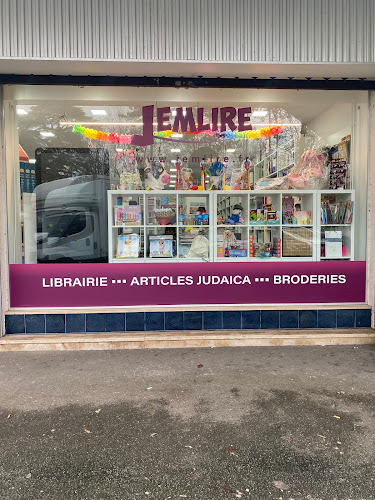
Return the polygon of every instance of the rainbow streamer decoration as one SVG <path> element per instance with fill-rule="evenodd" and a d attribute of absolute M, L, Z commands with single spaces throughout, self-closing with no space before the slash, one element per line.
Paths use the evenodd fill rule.
<path fill-rule="evenodd" d="M 183 135 L 194 135 L 203 134 L 226 140 L 231 140 L 256 139 L 267 138 L 280 133 L 283 132 L 283 127 L 279 126 L 267 127 L 255 130 L 241 131 L 242 132 L 228 130 L 224 132 L 208 130 L 197 132 L 192 132 L 188 131 Z M 108 133 L 84 127 L 76 123 L 73 128 L 72 132 L 80 134 L 88 138 L 104 142 L 127 145 L 132 144 L 133 135 L 128 134 Z M 174 130 L 166 130 L 168 131 L 154 132 L 154 139 L 163 138 L 169 138 L 174 134 Z"/>

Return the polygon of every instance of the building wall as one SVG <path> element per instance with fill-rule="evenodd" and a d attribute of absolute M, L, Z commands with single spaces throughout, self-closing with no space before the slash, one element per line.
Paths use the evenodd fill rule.
<path fill-rule="evenodd" d="M 371 0 L 149 0 L 0 0 L 0 58 L 113 60 L 134 61 L 179 61 L 317 63 L 327 62 L 342 63 L 375 63 L 375 2 Z"/>

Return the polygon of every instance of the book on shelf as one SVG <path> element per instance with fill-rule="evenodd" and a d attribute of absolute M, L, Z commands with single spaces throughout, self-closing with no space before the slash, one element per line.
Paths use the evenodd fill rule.
<path fill-rule="evenodd" d="M 352 222 L 354 203 L 355 202 L 351 201 L 332 203 L 326 201 L 321 203 L 321 224 L 335 224 L 339 225 L 344 224 L 351 224 Z"/>

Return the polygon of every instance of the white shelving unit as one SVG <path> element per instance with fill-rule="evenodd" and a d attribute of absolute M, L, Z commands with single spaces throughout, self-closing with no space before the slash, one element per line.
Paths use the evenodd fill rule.
<path fill-rule="evenodd" d="M 354 216 L 352 224 L 321 224 L 321 202 L 329 199 L 332 203 L 354 201 L 354 190 L 326 191 L 307 190 L 263 191 L 108 191 L 108 215 L 109 263 L 165 262 L 196 262 L 202 259 L 188 260 L 181 250 L 184 244 L 186 249 L 190 246 L 184 242 L 185 229 L 193 227 L 204 229 L 209 240 L 209 262 L 296 261 L 354 260 Z M 128 202 L 132 200 L 142 207 L 142 223 L 137 225 L 116 226 L 114 219 L 114 208 L 119 197 Z M 141 236 L 141 252 L 139 258 L 116 258 L 117 236 L 124 228 L 131 229 Z M 175 234 L 176 256 L 167 258 L 149 257 L 149 236 L 164 234 L 166 230 Z M 324 254 L 324 243 L 325 229 L 342 232 L 343 255 L 334 259 L 328 259 Z M 225 231 L 231 231 L 239 243 L 239 248 L 245 250 L 244 255 L 226 257 L 222 236 Z M 168 205 L 176 210 L 176 220 L 171 224 L 158 225 L 152 210 Z M 286 217 L 287 197 L 294 208 L 298 208 L 298 212 L 311 212 L 311 222 L 298 224 L 292 223 Z M 272 209 L 267 212 L 279 213 L 279 219 L 272 223 L 250 220 L 256 210 L 265 205 Z M 204 205 L 209 216 L 209 224 L 200 226 L 195 225 L 193 216 L 195 208 Z M 235 204 L 241 204 L 243 223 L 231 225 L 224 223 L 230 216 Z M 185 215 L 184 221 L 179 221 L 180 210 Z M 186 215 L 191 215 L 190 220 L 186 223 Z"/>
<path fill-rule="evenodd" d="M 318 221 L 319 227 L 317 244 L 319 249 L 321 249 L 320 260 L 354 260 L 354 253 L 355 249 L 354 242 L 354 212 L 352 213 L 352 224 L 340 223 L 332 223 L 322 224 L 320 215 Z M 323 190 L 318 192 L 317 198 L 317 202 L 320 208 L 322 202 L 326 200 L 332 203 L 344 203 L 353 201 L 354 211 L 356 210 L 355 203 L 355 190 Z M 334 259 L 330 257 L 325 256 L 325 231 L 335 231 L 342 235 L 342 256 L 338 256 Z"/>
<path fill-rule="evenodd" d="M 139 190 L 135 191 L 111 190 L 108 194 L 108 243 L 109 263 L 173 262 L 193 262 L 202 261 L 198 259 L 188 259 L 179 251 L 184 244 L 186 249 L 190 244 L 184 242 L 184 235 L 187 229 L 193 227 L 205 232 L 209 241 L 209 253 L 210 259 L 213 254 L 212 220 L 214 211 L 213 204 L 213 196 L 206 191 L 193 191 Z M 114 210 L 119 197 L 126 203 L 133 201 L 142 207 L 142 224 L 131 224 L 115 225 Z M 133 231 L 140 235 L 141 246 L 139 258 L 116 258 L 117 236 L 125 231 Z M 176 255 L 172 257 L 150 257 L 149 248 L 149 236 L 164 236 L 166 231 L 174 233 L 173 239 L 175 243 Z M 174 221 L 170 224 L 159 224 L 153 210 L 167 207 L 174 209 L 176 216 Z M 190 210 L 194 211 L 199 206 L 204 206 L 209 217 L 209 224 L 195 225 L 194 214 L 190 214 Z M 185 216 L 190 215 L 192 225 L 179 220 L 180 210 Z"/>
<path fill-rule="evenodd" d="M 215 256 L 215 261 L 288 261 L 308 261 L 317 260 L 317 248 L 314 236 L 314 227 L 316 223 L 313 218 L 316 211 L 316 191 L 279 191 L 275 190 L 269 191 L 264 190 L 260 191 L 233 191 L 215 192 L 218 207 L 228 204 L 222 198 L 234 196 L 237 203 L 243 207 L 242 217 L 245 223 L 239 226 L 224 225 L 216 219 L 214 234 L 214 247 L 219 249 Z M 289 224 L 283 222 L 283 199 L 287 197 L 294 197 L 302 205 L 301 210 L 311 212 L 312 217 L 311 224 Z M 245 257 L 225 257 L 225 248 L 221 248 L 222 234 L 223 230 L 229 230 L 233 227 L 233 232 L 242 237 L 237 240 L 244 242 Z M 286 253 L 286 238 L 293 242 L 294 233 L 307 232 L 311 240 L 311 246 L 306 242 L 307 255 L 299 255 L 298 249 L 293 256 L 291 251 Z M 271 224 L 263 221 L 253 221 L 249 219 L 255 214 L 253 213 L 263 209 L 264 205 L 271 206 L 273 212 L 278 215 L 278 221 Z M 296 241 L 301 237 L 296 235 Z M 221 212 L 219 208 L 219 217 Z M 308 249 L 311 249 L 310 255 Z"/>

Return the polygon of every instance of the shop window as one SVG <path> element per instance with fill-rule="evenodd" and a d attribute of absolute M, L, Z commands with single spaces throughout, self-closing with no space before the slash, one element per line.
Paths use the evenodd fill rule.
<path fill-rule="evenodd" d="M 365 132 L 365 93 L 350 96 L 334 93 L 331 98 L 325 93 L 279 92 L 280 105 L 273 98 L 260 100 L 260 94 L 253 90 L 249 120 L 253 127 L 247 131 L 222 131 L 213 105 L 204 103 L 190 107 L 187 102 L 171 106 L 169 117 L 171 130 L 157 132 L 154 125 L 155 141 L 145 146 L 130 144 L 134 135 L 142 136 L 145 117 L 142 102 L 134 98 L 120 105 L 109 100 L 100 103 L 101 115 L 93 114 L 91 101 L 45 101 L 41 98 L 15 102 L 25 112 L 6 118 L 17 122 L 11 133 L 18 149 L 7 150 L 7 165 L 15 187 L 9 206 L 10 263 L 93 262 L 125 263 L 144 262 L 218 262 L 364 260 L 366 236 L 366 160 L 363 145 L 364 135 L 352 129 L 352 114 Z M 198 134 L 191 134 L 181 129 L 184 119 L 188 120 L 189 128 L 199 115 L 202 122 L 218 128 Z M 239 109 L 250 108 L 248 98 L 241 104 L 236 104 L 235 126 L 241 121 Z M 169 106 L 154 102 L 154 121 L 158 117 L 156 109 Z M 180 130 L 172 130 L 176 115 L 180 120 Z M 219 106 L 222 93 L 216 91 Z"/>

